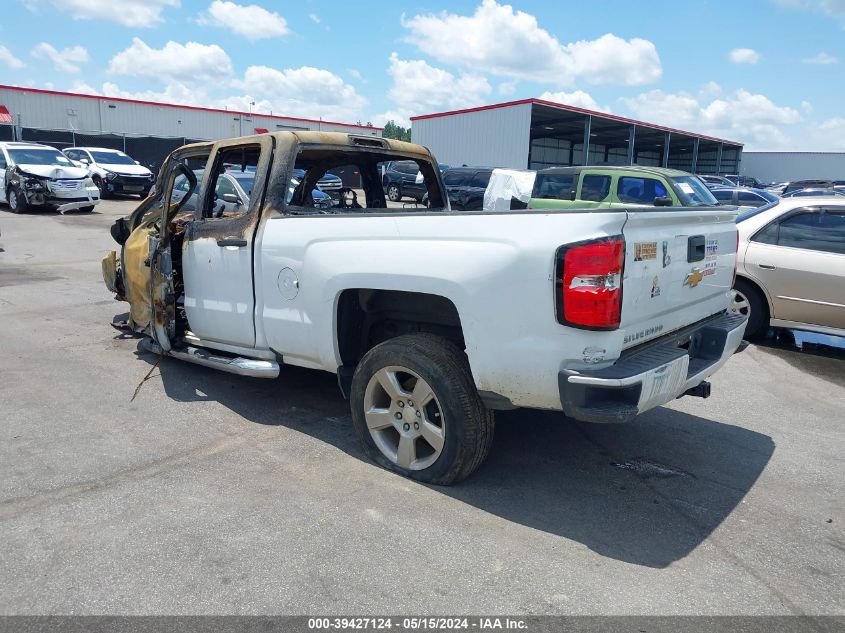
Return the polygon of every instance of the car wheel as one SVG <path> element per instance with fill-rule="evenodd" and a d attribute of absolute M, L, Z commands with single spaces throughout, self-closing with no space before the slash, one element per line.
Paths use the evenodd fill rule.
<path fill-rule="evenodd" d="M 25 212 L 28 207 L 24 194 L 16 187 L 11 187 L 8 197 L 10 210 L 16 214 Z"/>
<path fill-rule="evenodd" d="M 745 337 L 750 338 L 762 333 L 768 321 L 768 308 L 764 297 L 759 289 L 749 282 L 742 279 L 737 279 L 732 292 L 732 298 L 730 310 L 731 314 L 739 314 L 749 317 L 745 332 Z"/>
<path fill-rule="evenodd" d="M 387 189 L 388 199 L 393 202 L 397 202 L 401 200 L 402 197 L 400 189 L 397 184 L 390 184 Z"/>
<path fill-rule="evenodd" d="M 441 337 L 428 334 L 412 334 L 391 339 L 374 347 L 363 357 L 354 373 L 350 395 L 353 425 L 366 453 L 379 465 L 410 478 L 432 484 L 448 485 L 464 479 L 477 469 L 488 454 L 494 430 L 494 414 L 484 406 L 476 390 L 465 354 L 451 342 Z"/>

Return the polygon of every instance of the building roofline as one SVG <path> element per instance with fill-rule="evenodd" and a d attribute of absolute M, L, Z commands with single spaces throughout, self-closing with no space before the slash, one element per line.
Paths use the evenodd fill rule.
<path fill-rule="evenodd" d="M 552 107 L 578 113 L 590 115 L 599 118 L 631 124 L 647 128 L 690 136 L 712 141 L 743 147 L 743 143 L 664 126 L 602 112 L 590 110 L 565 104 L 534 98 L 528 98 L 519 100 L 450 111 L 414 116 L 410 117 L 410 121 L 422 120 L 503 108 L 528 104 Z"/>
<path fill-rule="evenodd" d="M 744 150 L 742 154 L 771 154 L 788 155 L 799 154 L 822 155 L 845 156 L 845 151 L 823 151 L 801 150 Z"/>
<path fill-rule="evenodd" d="M 351 127 L 361 129 L 383 131 L 382 127 L 346 123 L 324 120 L 259 113 L 194 106 L 116 97 L 67 92 L 7 85 L 0 84 L 0 89 L 39 94 L 44 94 L 106 100 L 120 102 L 198 111 L 244 115 L 253 117 L 258 116 L 273 119 L 294 121 Z"/>

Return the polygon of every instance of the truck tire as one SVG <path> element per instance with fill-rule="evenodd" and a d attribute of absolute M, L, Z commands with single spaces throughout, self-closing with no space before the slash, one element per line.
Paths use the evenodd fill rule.
<path fill-rule="evenodd" d="M 350 396 L 353 425 L 367 455 L 384 468 L 425 483 L 447 485 L 463 480 L 479 467 L 489 453 L 494 429 L 494 414 L 484 406 L 476 390 L 465 354 L 447 339 L 429 334 L 412 334 L 393 338 L 374 347 L 365 354 L 354 372 Z"/>
<path fill-rule="evenodd" d="M 9 189 L 8 195 L 9 207 L 12 212 L 17 214 L 26 212 L 28 209 L 28 205 L 25 196 L 18 187 L 14 186 Z"/>
<path fill-rule="evenodd" d="M 761 291 L 753 283 L 741 278 L 737 278 L 732 292 L 731 312 L 748 316 L 748 321 L 745 332 L 744 338 L 748 339 L 765 333 L 769 319 L 768 307 L 767 302 Z"/>

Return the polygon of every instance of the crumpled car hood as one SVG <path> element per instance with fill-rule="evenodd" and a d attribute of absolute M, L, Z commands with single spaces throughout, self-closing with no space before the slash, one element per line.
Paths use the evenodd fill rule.
<path fill-rule="evenodd" d="M 113 164 L 105 163 L 97 163 L 97 166 L 112 172 L 123 175 L 146 176 L 151 173 L 149 169 L 140 165 Z"/>
<path fill-rule="evenodd" d="M 17 164 L 18 169 L 26 174 L 55 180 L 64 178 L 71 179 L 78 179 L 88 177 L 88 170 L 74 167 L 66 167 L 51 165 L 39 165 Z"/>

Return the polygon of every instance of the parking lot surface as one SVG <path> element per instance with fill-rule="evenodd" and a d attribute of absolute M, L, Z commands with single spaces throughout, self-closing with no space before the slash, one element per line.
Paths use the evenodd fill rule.
<path fill-rule="evenodd" d="M 0 569 L 0 614 L 474 614 L 843 614 L 845 567 L 843 431 L 845 403 L 845 355 L 832 339 L 771 337 L 732 359 L 714 379 L 711 399 L 682 398 L 625 426 L 576 424 L 555 414 L 521 411 L 500 414 L 491 457 L 471 479 L 451 488 L 426 487 L 386 472 L 366 461 L 356 442 L 347 408 L 332 375 L 288 367 L 273 381 L 233 376 L 166 358 L 133 398 L 133 392 L 157 360 L 108 324 L 128 306 L 114 301 L 100 279 L 100 258 L 115 247 L 107 228 L 137 201 L 103 201 L 93 214 L 12 214 L 0 206 Z"/>

